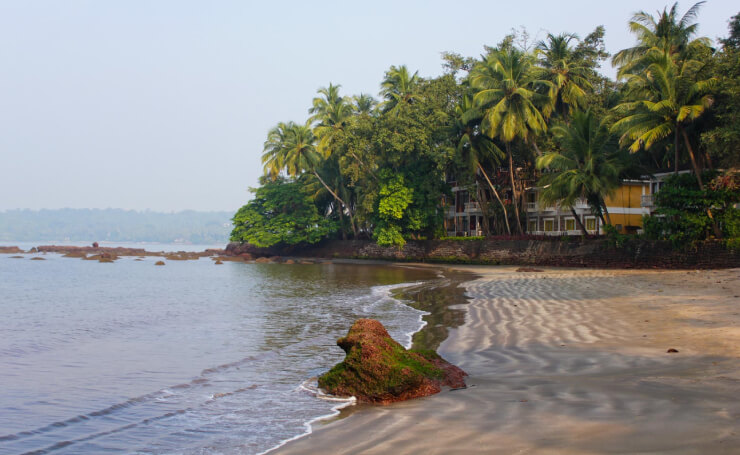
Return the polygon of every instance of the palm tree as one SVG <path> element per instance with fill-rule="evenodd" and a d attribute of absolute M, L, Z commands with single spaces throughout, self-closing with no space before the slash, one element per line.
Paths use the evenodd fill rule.
<path fill-rule="evenodd" d="M 612 131 L 621 133 L 621 144 L 629 147 L 629 151 L 634 153 L 642 149 L 646 150 L 672 135 L 674 139 L 675 160 L 676 172 L 678 167 L 679 140 L 683 139 L 693 167 L 700 189 L 704 188 L 695 154 L 687 133 L 687 128 L 704 114 L 713 103 L 712 90 L 716 87 L 717 79 L 713 77 L 705 78 L 704 73 L 707 64 L 696 60 L 688 60 L 678 63 L 673 61 L 669 55 L 660 51 L 652 50 L 644 57 L 649 63 L 644 72 L 628 76 L 627 85 L 627 101 L 616 106 L 613 110 L 620 118 L 612 127 Z"/>
<path fill-rule="evenodd" d="M 341 85 L 334 85 L 330 83 L 328 88 L 321 88 L 317 91 L 320 96 L 313 98 L 313 104 L 309 111 L 311 115 L 310 121 L 317 122 L 314 131 L 318 139 L 318 150 L 326 159 L 335 155 L 335 143 L 340 139 L 356 112 L 356 107 L 348 97 L 340 97 L 339 92 Z M 363 105 L 363 109 L 373 105 L 374 99 L 368 95 L 361 95 L 357 101 Z M 376 178 L 373 170 L 367 167 L 354 151 L 347 152 L 364 168 L 369 172 L 372 177 Z"/>
<path fill-rule="evenodd" d="M 318 90 L 319 95 L 313 99 L 312 107 L 309 109 L 309 113 L 313 114 L 308 121 L 317 123 L 314 129 L 314 132 L 319 140 L 318 147 L 319 152 L 328 157 L 331 153 L 331 144 L 337 133 L 344 129 L 353 114 L 353 106 L 349 98 L 339 96 L 339 90 L 342 85 L 334 85 L 330 83 L 327 89 L 323 87 Z"/>
<path fill-rule="evenodd" d="M 398 115 L 402 106 L 412 103 L 419 98 L 419 94 L 416 92 L 420 81 L 418 71 L 410 75 L 408 69 L 404 64 L 398 67 L 393 66 L 386 72 L 385 77 L 381 85 L 381 94 L 385 100 L 381 105 L 383 112 Z"/>
<path fill-rule="evenodd" d="M 538 108 L 547 102 L 547 97 L 536 93 L 535 86 L 549 86 L 551 82 L 537 79 L 532 70 L 534 57 L 512 47 L 502 50 L 494 50 L 474 67 L 471 76 L 471 85 L 477 92 L 474 96 L 475 105 L 484 108 L 482 130 L 487 136 L 498 139 L 504 143 L 508 159 L 513 199 L 518 231 L 522 233 L 511 148 L 511 143 L 518 138 L 527 143 L 532 142 L 537 135 L 547 130 L 545 119 Z"/>
<path fill-rule="evenodd" d="M 629 151 L 633 153 L 643 149 L 647 150 L 672 135 L 674 139 L 675 163 L 676 172 L 678 171 L 679 141 L 683 139 L 699 187 L 703 192 L 702 170 L 699 166 L 687 130 L 691 124 L 704 115 L 714 102 L 713 92 L 718 82 L 714 77 L 706 78 L 704 74 L 707 63 L 695 60 L 675 61 L 667 53 L 657 50 L 652 50 L 644 57 L 649 63 L 643 73 L 629 76 L 627 97 L 632 100 L 620 104 L 614 108 L 615 113 L 622 118 L 613 124 L 612 130 L 623 133 L 620 140 L 622 145 L 629 145 Z M 715 235 L 719 238 L 723 235 L 709 209 L 707 213 L 712 222 Z"/>
<path fill-rule="evenodd" d="M 480 130 L 480 125 L 482 118 L 482 111 L 475 107 L 471 96 L 465 95 L 456 107 L 452 125 L 452 134 L 458 139 L 456 151 L 473 170 L 474 174 L 478 172 L 483 176 L 503 210 L 505 224 L 507 232 L 510 236 L 511 232 L 506 206 L 482 165 L 482 161 L 489 159 L 499 164 L 503 158 L 503 153 L 495 144 L 492 139 L 484 135 Z"/>
<path fill-rule="evenodd" d="M 586 91 L 592 89 L 591 83 L 586 79 L 591 69 L 581 61 L 579 62 L 574 53 L 574 48 L 569 44 L 578 37 L 573 34 L 564 34 L 556 35 L 548 34 L 546 41 L 540 41 L 535 51 L 541 68 L 538 72 L 538 78 L 551 82 L 549 95 L 551 103 L 543 108 L 543 114 L 548 118 L 552 112 L 556 112 L 566 119 L 569 111 L 585 107 L 586 101 Z"/>
<path fill-rule="evenodd" d="M 372 115 L 377 105 L 377 101 L 369 94 L 361 94 L 353 97 L 354 105 L 354 110 L 356 114 L 361 115 Z"/>
<path fill-rule="evenodd" d="M 539 183 L 544 187 L 540 197 L 544 204 L 558 203 L 569 208 L 583 234 L 587 236 L 587 231 L 573 208 L 578 198 L 586 198 L 592 205 L 593 211 L 600 216 L 602 223 L 611 225 L 611 221 L 605 201 L 606 197 L 612 194 L 619 186 L 620 163 L 617 157 L 618 145 L 614 137 L 604 125 L 600 125 L 592 111 L 574 111 L 570 124 L 561 123 L 550 130 L 561 147 L 562 152 L 549 152 L 538 158 L 536 163 L 537 169 L 548 169 L 550 172 L 544 174 Z"/>
<path fill-rule="evenodd" d="M 644 58 L 650 50 L 660 50 L 678 60 L 689 58 L 697 51 L 702 48 L 708 48 L 712 42 L 705 36 L 691 40 L 699 25 L 693 21 L 697 16 L 700 8 L 705 2 L 701 1 L 693 5 L 679 20 L 676 2 L 670 9 L 664 8 L 662 12 L 658 12 L 658 19 L 643 11 L 637 12 L 629 23 L 630 30 L 637 36 L 638 42 L 635 46 L 622 50 L 615 54 L 612 60 L 612 64 L 619 67 L 618 76 L 622 77 L 631 73 L 638 73 L 649 64 Z"/>
<path fill-rule="evenodd" d="M 317 171 L 317 167 L 321 164 L 322 158 L 316 147 L 316 137 L 313 132 L 310 121 L 303 125 L 292 122 L 285 123 L 281 122 L 269 132 L 267 140 L 264 144 L 262 159 L 265 174 L 275 180 L 281 171 L 285 171 L 289 176 L 296 177 L 305 172 L 311 172 L 336 200 L 340 204 L 339 211 L 343 207 L 349 210 L 349 206 L 345 202 L 324 180 Z"/>

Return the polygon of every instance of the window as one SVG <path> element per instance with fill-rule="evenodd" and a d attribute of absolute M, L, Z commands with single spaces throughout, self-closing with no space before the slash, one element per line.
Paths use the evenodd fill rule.
<path fill-rule="evenodd" d="M 586 230 L 591 231 L 595 231 L 596 229 L 596 219 L 594 218 L 586 218 Z"/>
<path fill-rule="evenodd" d="M 544 230 L 548 232 L 554 231 L 554 220 L 552 219 L 546 219 L 544 222 Z"/>
<path fill-rule="evenodd" d="M 532 232 L 537 231 L 537 220 L 535 219 L 533 220 L 529 220 L 528 223 L 528 232 Z"/>
<path fill-rule="evenodd" d="M 571 218 L 565 220 L 565 226 L 567 231 L 573 231 L 576 229 L 575 226 L 575 219 Z"/>

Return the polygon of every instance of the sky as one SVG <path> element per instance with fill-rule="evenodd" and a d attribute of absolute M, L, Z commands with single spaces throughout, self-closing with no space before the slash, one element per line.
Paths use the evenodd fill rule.
<path fill-rule="evenodd" d="M 343 94 L 378 93 L 383 73 L 392 65 L 404 64 L 426 78 L 442 74 L 440 53 L 447 50 L 469 56 L 480 56 L 484 44 L 494 45 L 514 28 L 525 27 L 535 40 L 548 33 L 572 32 L 584 37 L 598 25 L 606 26 L 606 47 L 611 54 L 634 43 L 626 24 L 636 10 L 654 13 L 668 4 L 663 1 L 480 1 L 285 1 L 93 0 L 0 0 L 0 210 L 23 208 L 116 208 L 165 211 L 194 210 L 235 210 L 251 198 L 247 188 L 255 186 L 262 171 L 260 157 L 267 131 L 279 121 L 303 121 L 318 87 L 341 83 Z M 699 34 L 713 39 L 726 36 L 728 19 L 740 10 L 735 1 L 710 0 L 701 8 Z M 679 2 L 681 14 L 694 3 Z M 604 74 L 615 74 L 607 62 Z"/>

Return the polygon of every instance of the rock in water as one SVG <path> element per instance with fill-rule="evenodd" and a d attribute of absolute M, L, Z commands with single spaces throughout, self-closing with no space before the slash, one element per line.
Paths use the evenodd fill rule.
<path fill-rule="evenodd" d="M 339 339 L 336 344 L 346 352 L 346 359 L 318 378 L 319 387 L 334 395 L 341 396 L 354 396 L 361 402 L 384 404 L 431 395 L 440 392 L 442 385 L 454 388 L 465 387 L 464 377 L 468 375 L 459 368 L 448 363 L 433 351 L 421 350 L 408 350 L 392 339 L 381 323 L 371 319 L 358 319 L 351 327 L 346 337 Z"/>

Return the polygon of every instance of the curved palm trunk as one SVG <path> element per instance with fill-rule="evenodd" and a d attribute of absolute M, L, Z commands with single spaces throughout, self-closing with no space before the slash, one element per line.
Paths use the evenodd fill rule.
<path fill-rule="evenodd" d="M 354 152 L 350 152 L 350 155 L 356 159 L 360 164 L 363 168 L 365 168 L 376 181 L 378 181 L 378 178 L 374 172 L 374 171 L 364 164 L 364 163 Z"/>
<path fill-rule="evenodd" d="M 312 170 L 312 172 L 317 178 L 320 182 L 332 195 L 343 207 L 347 208 L 349 219 L 350 217 L 350 223 L 355 237 L 357 236 L 357 232 L 352 212 L 350 208 L 325 182 L 315 170 Z"/>
<path fill-rule="evenodd" d="M 542 156 L 542 153 L 538 147 L 536 141 L 533 140 L 532 143 L 538 157 Z"/>
<path fill-rule="evenodd" d="M 612 224 L 609 212 L 605 201 L 603 197 L 599 199 L 601 199 L 602 211 L 606 218 L 606 220 L 604 220 L 602 215 L 602 221 L 606 223 L 604 224 L 612 225 Z"/>
<path fill-rule="evenodd" d="M 508 220 L 508 216 L 507 211 L 505 205 L 499 195 L 480 163 L 477 163 L 479 168 L 489 185 L 494 195 L 500 204 L 503 210 L 505 223 L 508 235 L 511 235 L 511 231 Z"/>
<path fill-rule="evenodd" d="M 573 215 L 576 222 L 576 223 L 583 234 L 584 236 L 588 236 L 588 232 L 582 222 L 579 216 L 573 207 L 570 208 L 572 215 Z"/>
<path fill-rule="evenodd" d="M 685 130 L 681 128 L 681 132 L 684 138 L 685 143 L 690 156 L 691 161 L 697 180 L 700 190 L 704 191 L 704 187 L 701 176 L 701 170 L 698 166 L 696 162 L 695 156 L 692 148 L 687 134 Z M 722 238 L 722 233 L 711 211 L 711 209 L 707 209 L 707 214 L 712 222 L 712 226 L 715 237 Z"/>
<path fill-rule="evenodd" d="M 512 187 L 512 199 L 514 206 L 515 214 L 517 222 L 517 228 L 520 235 L 523 234 L 520 217 L 519 210 L 519 206 L 517 198 L 517 192 L 515 182 L 513 163 L 513 157 L 510 148 L 510 143 L 506 142 L 506 149 L 509 163 L 510 179 Z"/>

